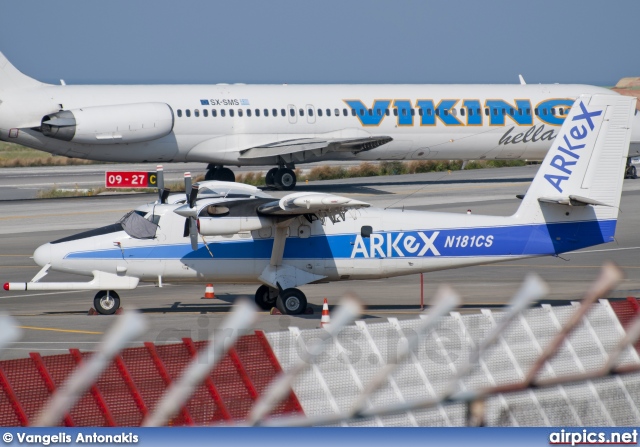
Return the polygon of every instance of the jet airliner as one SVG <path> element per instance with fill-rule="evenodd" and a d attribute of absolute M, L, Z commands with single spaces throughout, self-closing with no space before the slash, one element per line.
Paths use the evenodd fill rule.
<path fill-rule="evenodd" d="M 618 94 L 607 89 L 587 85 L 531 84 L 497 85 L 216 85 L 65 85 L 53 85 L 40 82 L 21 73 L 0 52 L 0 140 L 13 142 L 58 155 L 111 162 L 208 162 L 207 180 L 234 181 L 236 176 L 227 166 L 273 165 L 266 177 L 267 185 L 289 190 L 296 186 L 296 164 L 328 160 L 424 160 L 543 159 L 576 98 L 582 94 Z M 640 116 L 635 115 L 630 155 L 640 155 Z"/>

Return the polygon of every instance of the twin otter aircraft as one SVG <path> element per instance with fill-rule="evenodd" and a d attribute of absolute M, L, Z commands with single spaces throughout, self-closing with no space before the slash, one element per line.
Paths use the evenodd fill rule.
<path fill-rule="evenodd" d="M 116 162 L 204 162 L 209 164 L 206 180 L 235 181 L 234 173 L 226 166 L 275 165 L 266 176 L 266 184 L 290 191 L 296 184 L 295 164 L 331 160 L 452 160 L 513 159 L 541 160 L 545 156 L 576 98 L 581 94 L 617 94 L 607 89 L 584 85 L 230 85 L 63 85 L 43 84 L 21 73 L 0 52 L 0 139 L 64 156 Z M 632 140 L 631 155 L 640 155 L 640 119 L 638 115 Z"/>
<path fill-rule="evenodd" d="M 319 282 L 382 278 L 539 256 L 553 255 L 613 241 L 620 202 L 624 170 L 635 107 L 635 98 L 608 95 L 582 95 L 571 105 L 569 113 L 516 213 L 507 217 L 369 208 L 367 203 L 335 195 L 318 193 L 292 193 L 278 200 L 251 186 L 215 181 L 186 186 L 187 198 L 180 201 L 162 191 L 160 200 L 129 213 L 116 224 L 61 239 L 41 246 L 34 252 L 34 261 L 43 268 L 29 283 L 5 283 L 5 290 L 47 290 L 92 289 L 99 291 L 94 300 L 95 309 L 104 314 L 114 313 L 121 302 L 115 290 L 134 289 L 140 281 L 260 283 L 255 295 L 256 303 L 265 310 L 275 306 L 285 313 L 300 314 L 307 306 L 305 295 L 298 287 Z M 65 283 L 39 282 L 51 270 L 94 276 L 90 282 Z"/>

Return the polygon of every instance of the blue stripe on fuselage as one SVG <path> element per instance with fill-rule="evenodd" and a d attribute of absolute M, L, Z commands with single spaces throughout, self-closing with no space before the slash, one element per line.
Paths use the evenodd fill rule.
<path fill-rule="evenodd" d="M 500 256 L 529 256 L 552 255 L 613 241 L 616 224 L 615 220 L 477 228 L 468 228 L 375 233 L 369 238 L 363 238 L 358 234 L 323 235 L 306 238 L 287 238 L 283 259 L 393 257 L 424 257 L 431 256 L 454 257 Z M 189 243 L 131 248 L 85 251 L 67 254 L 66 259 L 123 259 L 130 259 L 211 259 L 209 252 L 202 243 L 197 251 L 192 251 Z M 273 239 L 221 241 L 207 244 L 215 259 L 268 259 L 271 255 Z"/>

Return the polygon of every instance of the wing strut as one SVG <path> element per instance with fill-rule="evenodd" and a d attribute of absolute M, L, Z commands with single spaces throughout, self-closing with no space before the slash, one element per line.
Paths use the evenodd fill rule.
<path fill-rule="evenodd" d="M 283 256 L 287 234 L 288 229 L 289 225 L 293 219 L 288 219 L 278 223 L 275 227 L 275 234 L 271 257 L 270 264 L 272 266 L 278 266 L 282 265 Z"/>

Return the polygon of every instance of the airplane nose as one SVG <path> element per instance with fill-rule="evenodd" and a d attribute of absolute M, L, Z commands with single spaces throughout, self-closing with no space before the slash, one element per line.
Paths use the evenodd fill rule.
<path fill-rule="evenodd" d="M 46 244 L 42 245 L 36 249 L 33 256 L 34 260 L 38 265 L 42 267 L 51 262 L 51 243 Z"/>

